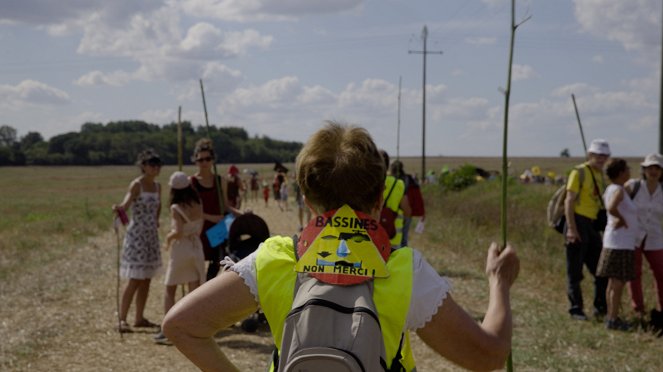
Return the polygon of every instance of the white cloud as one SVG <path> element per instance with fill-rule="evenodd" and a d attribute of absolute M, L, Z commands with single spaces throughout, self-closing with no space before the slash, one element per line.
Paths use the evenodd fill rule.
<path fill-rule="evenodd" d="M 603 64 L 604 62 L 604 57 L 601 55 L 594 55 L 596 56 L 592 57 L 592 61 L 599 64 Z"/>
<path fill-rule="evenodd" d="M 376 109 L 383 109 L 389 107 L 395 107 L 397 98 L 397 87 L 393 84 L 384 80 L 374 79 L 366 79 L 359 85 L 352 83 L 347 86 L 344 91 L 339 94 L 339 106 L 342 108 L 363 107 L 369 110 Z"/>
<path fill-rule="evenodd" d="M 250 107 L 256 111 L 262 108 L 273 108 L 285 106 L 293 103 L 301 92 L 302 88 L 297 77 L 291 76 L 287 76 L 282 78 L 269 81 L 259 86 L 253 86 L 246 88 L 239 88 L 224 102 L 223 107 L 234 110 Z"/>
<path fill-rule="evenodd" d="M 599 91 L 599 89 L 595 87 L 589 85 L 585 83 L 573 83 L 575 84 L 570 84 L 559 87 L 553 90 L 550 94 L 554 97 L 562 97 L 567 98 L 574 94 L 578 96 L 588 94 L 592 94 Z"/>
<path fill-rule="evenodd" d="M 181 81 L 202 78 L 211 79 L 213 74 L 220 73 L 219 80 L 226 80 L 230 76 L 237 75 L 221 65 L 218 61 L 244 54 L 250 47 L 265 48 L 272 42 L 271 36 L 264 36 L 252 29 L 238 31 L 226 32 L 209 23 L 201 22 L 192 25 L 182 38 L 180 30 L 180 19 L 174 7 L 165 7 L 151 14 L 135 14 L 127 23 L 126 27 L 118 29 L 102 22 L 94 16 L 89 17 L 84 27 L 84 35 L 77 51 L 82 54 L 109 56 L 123 56 L 135 61 L 140 65 L 133 71 L 116 71 L 112 73 L 93 71 L 81 76 L 77 81 L 78 85 L 106 84 L 120 86 L 134 80 L 152 81 L 159 80 Z"/>
<path fill-rule="evenodd" d="M 15 86 L 9 85 L 0 85 L 0 105 L 9 108 L 17 109 L 16 105 L 21 106 L 25 104 L 34 105 L 63 105 L 71 102 L 70 96 L 65 92 L 59 89 L 50 86 L 41 82 L 32 80 L 24 80 Z"/>
<path fill-rule="evenodd" d="M 660 47 L 659 43 L 660 39 L 661 5 L 660 1 L 654 0 L 574 0 L 575 6 L 575 15 L 583 30 L 601 38 L 621 43 L 626 50 L 636 50 L 644 52 L 650 49 L 656 50 Z"/>
<path fill-rule="evenodd" d="M 527 65 L 513 64 L 512 69 L 512 75 L 513 81 L 518 81 L 530 79 L 536 75 L 534 70 L 531 66 Z"/>
<path fill-rule="evenodd" d="M 155 109 L 153 110 L 147 110 L 140 114 L 140 119 L 150 123 L 168 123 L 177 122 L 177 117 L 178 115 L 177 110 L 171 109 Z M 187 120 L 185 117 L 183 120 Z"/>
<path fill-rule="evenodd" d="M 210 17 L 222 20 L 239 22 L 252 21 L 276 21 L 293 20 L 300 16 L 310 14 L 324 14 L 355 10 L 362 4 L 363 0 L 337 0 L 333 1 L 325 0 L 184 0 L 180 6 L 187 14 L 200 17 Z"/>
<path fill-rule="evenodd" d="M 116 71 L 112 73 L 108 74 L 107 74 L 97 70 L 88 73 L 78 78 L 74 83 L 80 86 L 106 85 L 115 86 L 121 86 L 125 84 L 132 79 L 131 75 L 123 71 Z"/>

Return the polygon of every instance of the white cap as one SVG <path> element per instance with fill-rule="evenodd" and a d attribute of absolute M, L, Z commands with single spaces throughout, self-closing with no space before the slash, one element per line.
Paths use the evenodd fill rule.
<path fill-rule="evenodd" d="M 610 150 L 609 145 L 607 141 L 603 139 L 594 139 L 591 143 L 589 148 L 587 152 L 600 155 L 605 155 L 609 156 L 610 154 Z"/>
<path fill-rule="evenodd" d="M 190 182 L 189 178 L 185 173 L 180 171 L 176 171 L 171 175 L 168 183 L 171 188 L 176 189 L 183 189 L 187 188 L 190 184 Z"/>
<path fill-rule="evenodd" d="M 663 160 L 661 155 L 657 153 L 651 153 L 646 156 L 644 160 L 641 164 L 642 167 L 647 167 L 652 165 L 656 165 L 661 168 L 663 168 Z"/>

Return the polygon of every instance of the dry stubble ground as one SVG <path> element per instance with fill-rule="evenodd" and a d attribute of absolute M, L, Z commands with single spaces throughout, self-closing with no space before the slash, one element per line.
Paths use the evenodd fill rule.
<path fill-rule="evenodd" d="M 1 314 L 0 333 L 3 339 L 0 343 L 0 365 L 2 369 L 24 371 L 191 371 L 198 370 L 173 347 L 153 344 L 153 330 L 139 329 L 122 337 L 115 331 L 116 317 L 116 272 L 117 244 L 115 234 L 110 230 L 91 239 L 85 244 L 65 249 L 61 257 L 44 266 L 32 269 L 4 288 Z M 242 332 L 240 328 L 234 327 L 221 333 L 216 341 L 226 353 L 243 371 L 265 371 L 273 348 L 268 328 L 253 334 Z M 296 208 L 282 213 L 270 199 L 270 205 L 266 209 L 263 202 L 248 203 L 248 207 L 266 220 L 272 234 L 292 235 L 298 227 Z M 412 334 L 419 371 L 436 371 L 453 368 L 450 364 L 431 352 L 416 336 Z M 162 317 L 163 286 L 162 273 L 153 280 L 145 316 L 157 323 Z M 133 305 L 128 319 L 131 325 L 133 319 Z M 167 218 L 162 218 L 161 225 L 168 226 Z M 8 356 L 8 347 L 15 356 Z M 414 236 L 414 246 L 420 237 Z M 52 245 L 60 244 L 53 240 Z"/>

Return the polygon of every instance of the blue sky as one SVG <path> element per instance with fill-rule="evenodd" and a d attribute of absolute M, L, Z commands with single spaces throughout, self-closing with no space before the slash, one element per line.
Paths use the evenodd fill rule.
<path fill-rule="evenodd" d="M 402 78 L 400 155 L 421 155 L 422 91 L 422 55 L 407 52 L 422 50 L 421 30 L 425 24 L 429 30 L 428 49 L 444 53 L 427 57 L 427 156 L 495 156 L 501 154 L 504 98 L 499 88 L 506 86 L 511 1 L 505 0 L 118 0 L 0 1 L 0 123 L 16 128 L 20 137 L 33 130 L 47 137 L 79 129 L 83 123 L 138 119 L 161 125 L 177 120 L 177 106 L 182 106 L 183 118 L 198 126 L 204 122 L 198 79 L 204 80 L 210 121 L 214 125 L 244 127 L 250 135 L 266 135 L 276 139 L 305 141 L 327 118 L 366 126 L 380 147 L 396 154 L 399 82 Z M 658 149 L 661 40 L 661 0 L 522 0 L 516 2 L 516 21 L 532 16 L 517 30 L 510 114 L 509 154 L 515 156 L 557 156 L 564 147 L 577 157 L 583 152 L 570 94 L 576 95 L 587 141 L 599 137 L 609 140 L 614 156 L 640 156 Z"/>

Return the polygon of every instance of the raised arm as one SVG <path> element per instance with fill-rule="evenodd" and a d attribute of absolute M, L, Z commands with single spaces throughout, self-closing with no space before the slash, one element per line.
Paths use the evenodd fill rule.
<path fill-rule="evenodd" d="M 245 318 L 257 309 L 257 305 L 252 294 L 239 275 L 231 271 L 227 271 L 207 282 L 180 300 L 167 314 L 162 324 L 163 332 L 183 354 L 202 370 L 207 371 L 239 371 L 227 358 L 216 343 L 213 337 L 217 331 L 228 327 L 234 323 Z"/>
<path fill-rule="evenodd" d="M 431 320 L 422 328 L 417 331 L 422 340 L 442 356 L 463 367 L 474 370 L 494 370 L 502 367 L 511 348 L 512 320 L 510 304 L 510 288 L 519 273 L 519 260 L 513 249 L 509 246 L 499 253 L 497 243 L 492 243 L 488 252 L 486 270 L 489 281 L 490 293 L 489 304 L 483 321 L 480 325 L 449 296 L 445 300 Z"/>

